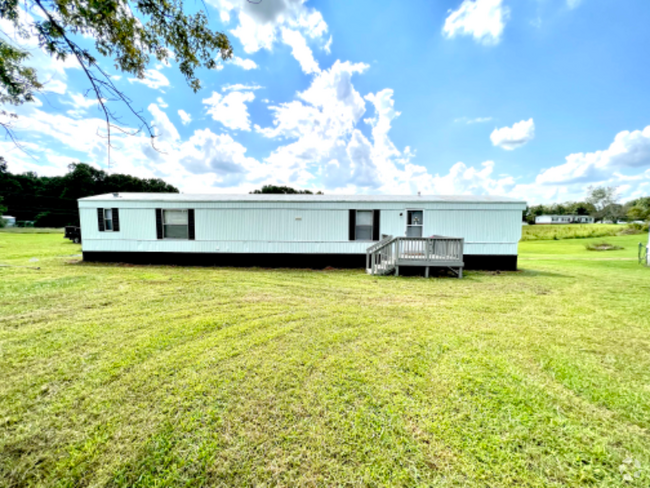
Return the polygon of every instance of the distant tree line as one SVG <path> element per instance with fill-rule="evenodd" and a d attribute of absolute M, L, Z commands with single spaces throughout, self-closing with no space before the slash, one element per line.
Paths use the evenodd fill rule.
<path fill-rule="evenodd" d="M 650 220 L 650 197 L 641 197 L 623 204 L 618 203 L 619 199 L 617 187 L 598 186 L 600 187 L 588 187 L 585 201 L 547 204 L 543 204 L 527 207 L 522 219 L 530 224 L 535 224 L 535 217 L 543 215 L 589 215 L 600 221 L 610 221 L 615 222 L 623 220 Z"/>
<path fill-rule="evenodd" d="M 255 190 L 249 193 L 254 194 L 315 194 L 309 190 L 295 189 L 291 187 L 285 186 L 270 185 L 266 185 L 259 189 Z M 317 191 L 316 194 L 321 195 L 324 193 L 321 191 Z"/>
<path fill-rule="evenodd" d="M 178 189 L 160 179 L 145 179 L 123 174 L 110 174 L 84 163 L 70 163 L 67 175 L 54 177 L 40 176 L 33 172 L 13 174 L 8 171 L 6 161 L 0 156 L 0 208 L 1 212 L 14 216 L 18 222 L 31 221 L 38 227 L 60 227 L 68 225 L 79 225 L 79 219 L 77 199 L 98 194 L 117 192 L 168 192 L 179 193 Z"/>

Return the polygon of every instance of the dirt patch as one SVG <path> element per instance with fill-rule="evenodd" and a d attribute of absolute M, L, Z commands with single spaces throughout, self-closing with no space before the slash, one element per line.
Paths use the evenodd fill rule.
<path fill-rule="evenodd" d="M 587 250 L 594 251 L 602 251 L 621 250 L 625 248 L 618 246 L 610 244 L 610 243 L 603 242 L 601 243 L 596 243 L 588 244 L 585 246 Z"/>

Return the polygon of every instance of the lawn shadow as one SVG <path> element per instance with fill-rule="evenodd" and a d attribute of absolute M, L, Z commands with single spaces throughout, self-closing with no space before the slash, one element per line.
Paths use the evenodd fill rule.
<path fill-rule="evenodd" d="M 517 271 L 518 274 L 523 277 L 546 277 L 567 278 L 571 278 L 572 276 L 564 274 L 546 271 L 535 270 L 531 269 L 520 268 Z"/>

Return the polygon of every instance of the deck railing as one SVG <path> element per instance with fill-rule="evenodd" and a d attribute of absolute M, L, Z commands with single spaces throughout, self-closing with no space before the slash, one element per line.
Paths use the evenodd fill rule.
<path fill-rule="evenodd" d="M 459 238 L 439 236 L 431 237 L 397 237 L 388 236 L 368 248 L 366 258 L 366 267 L 371 274 L 384 274 L 390 272 L 401 265 L 406 266 L 440 266 L 462 268 L 463 264 L 463 255 L 464 239 Z"/>

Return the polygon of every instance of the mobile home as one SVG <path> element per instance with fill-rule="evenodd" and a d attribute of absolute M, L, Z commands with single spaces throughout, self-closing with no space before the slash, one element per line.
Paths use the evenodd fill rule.
<path fill-rule="evenodd" d="M 288 195 L 261 194 L 219 195 L 116 193 L 79 199 L 83 259 L 87 261 L 238 266 L 335 267 L 365 267 L 367 250 L 385 236 L 427 237 L 437 235 L 464 239 L 463 260 L 466 269 L 516 269 L 518 242 L 521 236 L 521 217 L 527 203 L 512 198 L 488 196 Z"/>
<path fill-rule="evenodd" d="M 594 218 L 590 216 L 580 215 L 544 215 L 535 217 L 535 224 L 570 224 L 574 223 L 579 224 L 590 224 L 594 223 Z"/>

